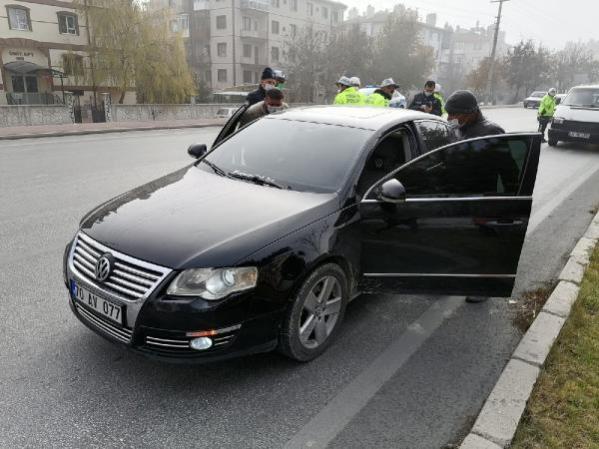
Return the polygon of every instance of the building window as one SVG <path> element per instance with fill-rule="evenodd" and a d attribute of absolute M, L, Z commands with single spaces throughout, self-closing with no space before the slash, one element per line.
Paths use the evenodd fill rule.
<path fill-rule="evenodd" d="M 171 21 L 171 32 L 176 33 L 181 33 L 185 37 L 189 37 L 189 14 L 180 14 Z"/>
<path fill-rule="evenodd" d="M 68 34 L 77 35 L 79 34 L 78 23 L 78 19 L 76 15 L 69 13 L 64 13 L 61 12 L 57 13 L 59 29 L 59 33 L 64 34 Z"/>
<path fill-rule="evenodd" d="M 271 32 L 274 34 L 279 34 L 279 23 L 280 22 L 272 20 Z"/>
<path fill-rule="evenodd" d="M 226 29 L 227 27 L 226 21 L 227 17 L 225 15 L 221 15 L 216 17 L 216 28 L 219 29 Z"/>
<path fill-rule="evenodd" d="M 217 72 L 217 78 L 218 82 L 227 82 L 227 69 L 218 69 Z"/>
<path fill-rule="evenodd" d="M 279 48 L 277 47 L 272 47 L 271 50 L 271 56 L 272 62 L 279 62 Z"/>
<path fill-rule="evenodd" d="M 208 69 L 205 73 L 205 80 L 207 83 L 211 83 L 212 81 L 212 72 L 209 70 Z"/>
<path fill-rule="evenodd" d="M 332 11 L 332 19 L 333 23 L 338 23 L 339 21 L 339 14 L 337 10 L 333 10 L 335 11 Z"/>
<path fill-rule="evenodd" d="M 289 36 L 293 38 L 297 36 L 297 25 L 293 24 L 290 24 L 289 27 Z"/>
<path fill-rule="evenodd" d="M 307 13 L 309 16 L 313 16 L 314 9 L 314 5 L 313 4 L 308 2 L 307 5 Z"/>
<path fill-rule="evenodd" d="M 298 0 L 290 0 L 290 7 L 291 11 L 297 12 L 298 10 Z"/>
<path fill-rule="evenodd" d="M 83 65 L 83 57 L 79 55 L 67 53 L 62 55 L 63 68 L 63 72 L 68 76 L 74 76 L 79 77 L 83 76 L 84 72 Z"/>
<path fill-rule="evenodd" d="M 243 74 L 243 83 L 246 84 L 251 84 L 253 81 L 253 72 L 251 71 L 244 71 Z"/>
<path fill-rule="evenodd" d="M 220 57 L 226 57 L 227 55 L 227 43 L 217 43 L 217 56 Z"/>
<path fill-rule="evenodd" d="M 328 8 L 324 7 L 322 7 L 322 15 L 323 19 L 328 19 L 329 13 L 329 12 Z"/>
<path fill-rule="evenodd" d="M 252 56 L 252 45 L 246 44 L 244 44 L 243 47 L 243 57 L 246 58 L 251 58 Z"/>
<path fill-rule="evenodd" d="M 32 31 L 29 9 L 24 7 L 16 6 L 7 6 L 8 17 L 9 23 L 9 28 L 13 30 Z"/>

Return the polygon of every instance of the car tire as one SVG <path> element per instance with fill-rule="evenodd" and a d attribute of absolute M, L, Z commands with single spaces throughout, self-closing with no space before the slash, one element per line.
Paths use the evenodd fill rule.
<path fill-rule="evenodd" d="M 523 105 L 524 103 L 524 108 L 527 109 L 529 108 L 528 103 L 524 102 Z"/>
<path fill-rule="evenodd" d="M 548 145 L 551 147 L 556 147 L 558 145 L 559 141 L 557 139 L 553 138 L 549 138 L 548 141 Z"/>
<path fill-rule="evenodd" d="M 348 283 L 346 274 L 338 265 L 330 263 L 316 268 L 304 281 L 295 296 L 294 302 L 288 311 L 282 325 L 279 336 L 278 351 L 288 357 L 296 361 L 305 362 L 312 360 L 322 354 L 330 345 L 337 333 L 343 320 L 348 301 Z"/>

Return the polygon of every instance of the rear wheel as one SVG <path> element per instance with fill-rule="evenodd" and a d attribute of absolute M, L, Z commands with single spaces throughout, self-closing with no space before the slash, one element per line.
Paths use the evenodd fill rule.
<path fill-rule="evenodd" d="M 558 144 L 558 140 L 554 138 L 549 137 L 548 141 L 548 145 L 552 147 L 556 147 Z"/>
<path fill-rule="evenodd" d="M 316 358 L 328 348 L 337 333 L 343 319 L 348 300 L 347 278 L 343 270 L 337 264 L 326 264 L 316 269 L 303 283 L 296 296 L 295 300 L 284 321 L 280 334 L 278 350 L 285 355 L 297 361 L 305 362 Z"/>

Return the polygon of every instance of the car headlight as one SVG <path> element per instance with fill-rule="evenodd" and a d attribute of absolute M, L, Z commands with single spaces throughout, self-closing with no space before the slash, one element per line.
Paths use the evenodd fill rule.
<path fill-rule="evenodd" d="M 233 293 L 251 289 L 256 286 L 258 278 L 258 270 L 254 267 L 239 267 L 237 268 L 223 268 L 215 269 L 211 268 L 191 269 L 183 271 L 172 281 L 167 290 L 167 294 L 175 296 L 198 296 L 207 300 L 219 300 Z"/>
<path fill-rule="evenodd" d="M 560 117 L 554 117 L 553 119 L 553 123 L 560 125 L 564 123 L 565 119 Z"/>

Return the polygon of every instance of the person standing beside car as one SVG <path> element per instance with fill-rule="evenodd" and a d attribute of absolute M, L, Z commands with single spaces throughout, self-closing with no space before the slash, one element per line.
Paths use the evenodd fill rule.
<path fill-rule="evenodd" d="M 555 96 L 557 92 L 555 88 L 551 88 L 541 101 L 538 112 L 539 132 L 543 134 L 542 142 L 546 142 L 545 136 L 545 132 L 549 123 L 552 119 L 554 115 L 557 105 Z"/>
<path fill-rule="evenodd" d="M 242 127 L 262 117 L 288 108 L 288 105 L 284 101 L 284 95 L 282 91 L 277 88 L 273 88 L 266 92 L 264 100 L 251 106 L 245 111 L 240 119 L 240 126 Z"/>
<path fill-rule="evenodd" d="M 392 78 L 388 78 L 383 81 L 378 89 L 368 97 L 366 103 L 368 106 L 379 107 L 389 107 L 393 95 L 398 87 L 398 84 L 394 82 Z"/>
<path fill-rule="evenodd" d="M 360 106 L 364 105 L 364 99 L 360 92 L 353 86 L 351 81 L 347 76 L 342 76 L 336 84 L 339 90 L 334 100 L 334 105 L 351 105 Z"/>
<path fill-rule="evenodd" d="M 430 80 L 425 83 L 424 91 L 416 95 L 410 104 L 409 109 L 428 113 L 439 116 L 442 116 L 442 106 L 440 101 L 434 95 L 436 85 L 435 81 Z"/>
<path fill-rule="evenodd" d="M 275 88 L 276 82 L 274 71 L 270 67 L 266 67 L 263 71 L 261 78 L 261 82 L 257 90 L 252 92 L 247 95 L 246 100 L 249 106 L 251 106 L 264 100 L 268 90 Z"/>

